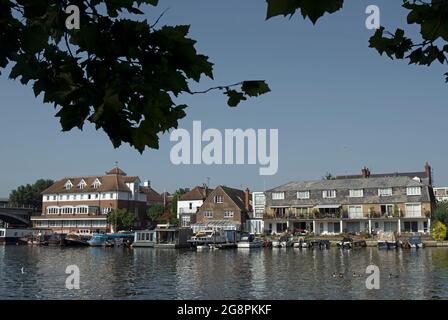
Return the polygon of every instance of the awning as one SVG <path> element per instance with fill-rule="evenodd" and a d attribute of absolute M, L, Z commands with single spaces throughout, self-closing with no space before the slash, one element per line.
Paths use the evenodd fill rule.
<path fill-rule="evenodd" d="M 319 205 L 315 206 L 315 208 L 322 209 L 333 209 L 340 208 L 341 206 L 341 204 L 330 204 L 328 205 Z"/>
<path fill-rule="evenodd" d="M 241 223 L 235 222 L 237 221 L 219 220 L 212 220 L 201 223 L 192 224 L 191 227 L 193 229 L 193 233 L 195 233 L 198 231 L 206 229 L 221 229 L 226 231 L 229 230 L 241 230 Z"/>
<path fill-rule="evenodd" d="M 298 205 L 293 205 L 290 207 L 295 208 L 311 208 L 315 206 L 311 205 L 304 205 L 296 204 Z"/>

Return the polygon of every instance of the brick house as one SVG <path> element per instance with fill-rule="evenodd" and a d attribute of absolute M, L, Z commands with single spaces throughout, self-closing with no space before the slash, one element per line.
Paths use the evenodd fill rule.
<path fill-rule="evenodd" d="M 250 201 L 251 196 L 248 188 L 245 191 L 224 186 L 218 186 L 209 194 L 200 208 L 196 216 L 196 224 L 191 225 L 194 233 L 205 228 L 220 228 L 226 230 L 231 230 L 242 231 L 245 227 L 246 222 L 252 209 Z"/>
<path fill-rule="evenodd" d="M 121 168 L 116 167 L 101 176 L 89 176 L 67 177 L 59 180 L 42 192 L 43 202 L 41 216 L 36 216 L 31 219 L 34 227 L 43 228 L 49 228 L 56 232 L 63 233 L 73 233 L 88 234 L 101 231 L 110 231 L 110 227 L 107 222 L 107 215 L 114 209 L 124 209 L 135 214 L 136 218 L 136 227 L 144 227 L 146 219 L 147 195 L 141 191 L 140 180 L 137 176 L 128 176 Z"/>

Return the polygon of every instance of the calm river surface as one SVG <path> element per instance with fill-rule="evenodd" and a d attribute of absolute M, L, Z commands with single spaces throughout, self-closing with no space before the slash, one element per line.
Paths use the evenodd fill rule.
<path fill-rule="evenodd" d="M 203 252 L 140 248 L 136 249 L 110 248 L 66 248 L 15 246 L 0 246 L 0 299 L 448 299 L 448 248 L 427 248 L 417 251 L 380 251 L 375 248 L 366 248 L 345 252 L 335 248 L 324 251 L 315 250 L 281 249 L 230 250 Z M 371 264 L 379 266 L 381 273 L 380 290 L 367 290 L 365 284 L 365 268 Z M 68 265 L 77 265 L 80 270 L 80 290 L 68 290 L 65 286 L 66 277 L 65 270 Z M 344 278 L 332 278 L 333 272 L 345 274 Z M 364 277 L 352 277 L 353 272 L 362 273 Z M 389 278 L 389 273 L 398 274 L 398 278 Z"/>

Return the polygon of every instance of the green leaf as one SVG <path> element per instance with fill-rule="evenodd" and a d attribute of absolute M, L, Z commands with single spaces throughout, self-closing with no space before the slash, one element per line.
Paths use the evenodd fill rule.
<path fill-rule="evenodd" d="M 267 0 L 268 7 L 267 8 L 267 15 L 266 19 L 268 19 L 272 17 L 280 15 L 284 15 L 285 16 L 294 14 L 295 12 L 299 7 L 300 0 Z"/>
<path fill-rule="evenodd" d="M 266 19 L 276 16 L 281 15 L 285 16 L 289 15 L 293 15 L 297 10 L 300 10 L 303 17 L 308 18 L 315 24 L 319 18 L 323 16 L 326 13 L 333 13 L 339 10 L 343 7 L 344 0 L 276 0 L 267 0 L 268 7 L 267 10 L 267 15 Z"/>
<path fill-rule="evenodd" d="M 244 95 L 244 93 L 236 91 L 237 90 L 228 90 L 224 93 L 229 97 L 228 101 L 228 105 L 231 107 L 236 107 L 241 101 L 246 100 L 246 97 Z"/>
<path fill-rule="evenodd" d="M 244 93 L 249 96 L 253 97 L 261 95 L 270 92 L 270 89 L 266 82 L 261 80 L 256 80 L 258 81 L 244 81 L 241 88 Z"/>

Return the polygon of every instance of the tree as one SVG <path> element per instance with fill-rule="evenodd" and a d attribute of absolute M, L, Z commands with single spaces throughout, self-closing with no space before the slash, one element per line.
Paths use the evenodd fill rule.
<path fill-rule="evenodd" d="M 188 188 L 178 188 L 180 189 L 176 190 L 172 196 L 171 203 L 171 210 L 170 223 L 177 223 L 177 202 L 181 195 L 182 195 L 190 191 L 190 189 Z"/>
<path fill-rule="evenodd" d="M 322 178 L 322 180 L 331 180 L 335 179 L 333 175 L 329 172 L 327 172 Z"/>
<path fill-rule="evenodd" d="M 148 218 L 152 221 L 156 221 L 160 218 L 164 211 L 164 205 L 160 204 L 155 204 L 148 209 L 147 214 Z"/>
<path fill-rule="evenodd" d="M 39 179 L 35 183 L 31 184 L 21 185 L 16 189 L 11 192 L 9 196 L 9 202 L 11 205 L 22 206 L 29 206 L 38 209 L 42 207 L 42 197 L 41 193 L 46 189 L 52 185 L 55 182 L 52 180 Z"/>
<path fill-rule="evenodd" d="M 199 82 L 204 76 L 213 79 L 213 65 L 206 56 L 196 52 L 194 40 L 187 37 L 189 30 L 189 25 L 165 26 L 157 28 L 158 20 L 150 24 L 147 20 L 123 18 L 124 11 L 135 17 L 144 13 L 138 7 L 144 5 L 156 6 L 159 0 L 70 0 L 70 7 L 80 9 L 67 13 L 68 0 L 0 0 L 0 71 L 12 63 L 10 79 L 19 79 L 22 84 L 32 83 L 35 96 L 43 95 L 43 103 L 52 103 L 58 110 L 57 114 L 63 131 L 69 131 L 76 127 L 82 129 L 86 121 L 93 123 L 97 129 L 103 129 L 116 148 L 125 141 L 141 152 L 147 147 L 159 149 L 159 134 L 178 127 L 178 120 L 185 117 L 187 105 L 173 102 L 182 94 L 199 94 L 221 89 L 228 98 L 228 106 L 234 107 L 249 97 L 255 97 L 270 91 L 266 83 L 259 80 L 241 81 L 231 85 L 222 85 L 197 92 L 190 90 L 191 81 Z M 73 19 L 79 21 L 79 30 L 75 24 L 69 28 L 65 24 Z"/>
<path fill-rule="evenodd" d="M 113 230 L 116 231 L 124 229 L 128 230 L 133 228 L 136 218 L 134 214 L 130 212 L 129 212 L 125 209 L 114 209 L 108 214 L 107 219 L 108 223 L 111 225 Z"/>
<path fill-rule="evenodd" d="M 448 51 L 448 0 L 432 0 L 427 2 L 420 0 L 403 0 L 402 7 L 408 11 L 407 20 L 407 25 L 415 24 L 419 26 L 421 39 L 415 40 L 405 37 L 405 30 L 397 28 L 395 32 L 386 31 L 385 27 L 380 27 L 370 39 L 369 43 L 369 47 L 376 49 L 382 56 L 383 53 L 392 59 L 407 59 L 410 64 L 414 64 L 430 66 L 433 62 L 437 61 L 442 64 L 448 63 L 447 55 Z M 319 1 L 311 0 L 267 0 L 268 6 L 267 15 L 267 19 L 280 15 L 287 16 L 292 16 L 299 10 L 304 19 L 309 18 L 314 25 L 318 19 L 327 13 L 332 14 L 342 9 L 345 0 L 323 0 Z M 445 73 L 446 80 L 448 83 L 448 73 Z"/>
<path fill-rule="evenodd" d="M 431 231 L 431 235 L 435 241 L 441 241 L 445 240 L 447 233 L 447 226 L 443 223 L 440 221 L 436 221 L 436 222 L 432 224 Z"/>
<path fill-rule="evenodd" d="M 439 221 L 445 224 L 446 225 L 448 225 L 448 203 L 446 202 L 441 202 L 437 203 L 436 207 L 433 213 L 432 214 L 432 218 L 431 216 L 433 222 Z"/>

